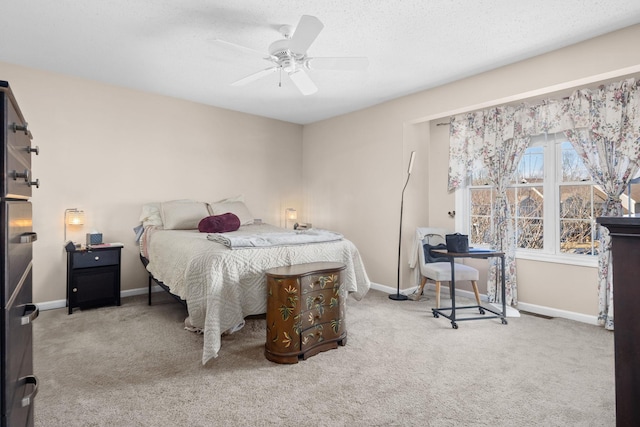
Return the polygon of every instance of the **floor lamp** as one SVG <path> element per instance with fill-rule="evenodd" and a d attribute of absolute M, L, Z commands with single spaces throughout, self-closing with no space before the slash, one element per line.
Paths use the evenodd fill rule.
<path fill-rule="evenodd" d="M 409 298 L 405 295 L 400 293 L 400 271 L 401 253 L 402 231 L 403 209 L 404 197 L 404 193 L 410 178 L 413 166 L 415 155 L 415 151 L 412 151 L 408 168 L 406 181 L 402 191 L 400 213 L 399 240 L 398 244 L 397 285 L 397 293 L 388 295 L 390 299 L 398 301 L 403 301 Z"/>

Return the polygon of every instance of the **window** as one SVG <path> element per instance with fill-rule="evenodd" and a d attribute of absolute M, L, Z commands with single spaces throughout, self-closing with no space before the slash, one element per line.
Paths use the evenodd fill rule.
<path fill-rule="evenodd" d="M 593 184 L 588 171 L 576 152 L 568 141 L 560 139 L 558 146 L 560 161 L 558 185 L 558 218 L 559 252 L 566 253 L 596 255 L 598 250 L 597 229 L 595 218 L 601 215 L 603 206 L 606 196 L 599 186 Z"/>
<path fill-rule="evenodd" d="M 540 135 L 533 137 L 529 146 L 521 159 L 513 180 L 506 193 L 511 209 L 518 257 L 591 265 L 595 265 L 598 248 L 596 217 L 600 215 L 606 196 L 599 186 L 595 185 L 581 159 L 563 133 L 549 135 Z M 470 214 L 462 220 L 461 228 L 468 230 L 471 245 L 490 245 L 493 220 L 492 206 L 497 194 L 488 180 L 488 171 L 483 168 L 476 168 L 469 178 L 469 184 L 457 202 L 464 203 L 469 208 L 458 210 Z"/>

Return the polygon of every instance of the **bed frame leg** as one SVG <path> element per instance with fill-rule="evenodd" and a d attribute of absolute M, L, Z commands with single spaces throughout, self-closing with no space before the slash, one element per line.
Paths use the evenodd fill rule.
<path fill-rule="evenodd" d="M 148 305 L 151 306 L 152 304 L 151 298 L 152 288 L 152 279 L 151 275 L 149 275 L 148 282 Z"/>

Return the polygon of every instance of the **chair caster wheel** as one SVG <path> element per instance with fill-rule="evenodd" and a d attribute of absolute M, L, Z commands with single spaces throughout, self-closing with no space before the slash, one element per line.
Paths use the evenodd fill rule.
<path fill-rule="evenodd" d="M 508 324 L 507 320 L 503 318 L 502 320 L 501 318 L 501 321 L 503 325 L 507 325 Z"/>
<path fill-rule="evenodd" d="M 457 323 L 453 322 L 452 323 L 452 328 L 454 329 L 458 329 L 458 327 Z"/>
<path fill-rule="evenodd" d="M 479 312 L 481 315 L 485 315 L 485 310 L 481 308 L 480 307 Z"/>

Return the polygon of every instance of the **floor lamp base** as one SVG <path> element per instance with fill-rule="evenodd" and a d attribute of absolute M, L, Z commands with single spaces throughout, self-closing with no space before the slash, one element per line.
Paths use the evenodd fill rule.
<path fill-rule="evenodd" d="M 403 294 L 398 293 L 396 294 L 391 294 L 389 295 L 389 299 L 400 301 L 408 300 L 408 296 Z"/>

